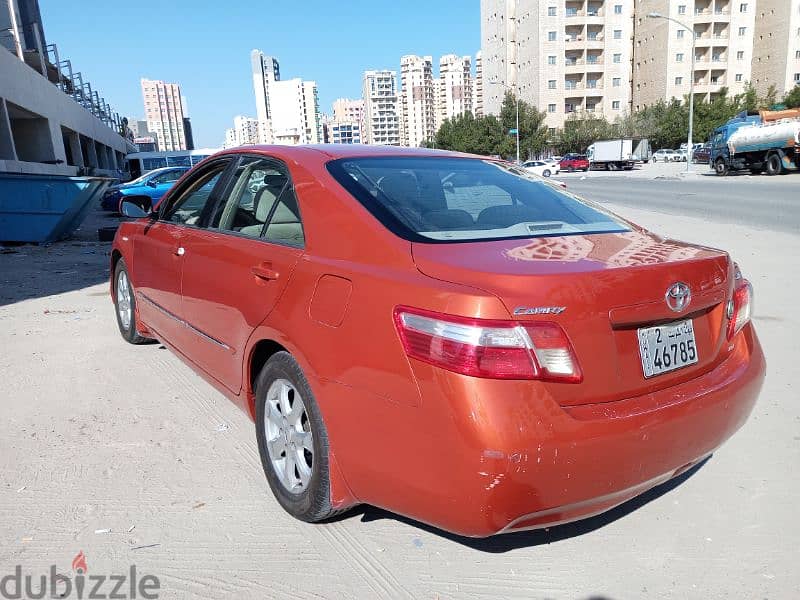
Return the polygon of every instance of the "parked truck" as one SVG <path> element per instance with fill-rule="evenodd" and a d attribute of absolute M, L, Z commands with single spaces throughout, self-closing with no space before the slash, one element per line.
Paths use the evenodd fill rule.
<path fill-rule="evenodd" d="M 717 175 L 724 176 L 732 171 L 749 170 L 753 175 L 765 172 L 769 175 L 776 175 L 800 169 L 800 109 L 777 111 L 762 111 L 757 114 L 740 113 L 712 132 L 711 142 L 710 164 Z"/>
<path fill-rule="evenodd" d="M 650 145 L 648 139 L 616 139 L 610 140 L 596 141 L 587 148 L 587 156 L 591 168 L 600 168 L 608 170 L 631 170 L 637 162 L 647 162 L 651 158 Z"/>

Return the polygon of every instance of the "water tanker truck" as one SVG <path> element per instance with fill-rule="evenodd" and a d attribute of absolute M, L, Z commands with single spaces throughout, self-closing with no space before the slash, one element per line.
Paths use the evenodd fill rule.
<path fill-rule="evenodd" d="M 718 175 L 725 175 L 732 171 L 749 170 L 753 175 L 765 172 L 771 176 L 800 169 L 800 109 L 778 111 L 762 111 L 756 115 L 741 113 L 713 131 L 711 138 L 710 164 Z"/>

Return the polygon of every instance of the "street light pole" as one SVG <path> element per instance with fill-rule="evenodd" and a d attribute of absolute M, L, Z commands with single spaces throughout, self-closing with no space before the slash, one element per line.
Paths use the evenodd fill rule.
<path fill-rule="evenodd" d="M 520 162 L 520 142 L 519 119 L 519 102 L 518 89 L 515 93 L 516 117 L 516 125 L 515 123 L 516 131 L 516 161 L 518 165 Z"/>
<path fill-rule="evenodd" d="M 652 12 L 647 15 L 650 18 L 658 18 L 667 20 L 675 23 L 690 33 L 692 41 L 691 52 L 691 61 L 689 101 L 689 118 L 687 142 L 686 171 L 687 173 L 691 172 L 692 150 L 694 99 L 694 82 L 696 36 L 693 27 L 691 28 L 680 21 L 671 17 L 663 15 L 657 12 Z"/>

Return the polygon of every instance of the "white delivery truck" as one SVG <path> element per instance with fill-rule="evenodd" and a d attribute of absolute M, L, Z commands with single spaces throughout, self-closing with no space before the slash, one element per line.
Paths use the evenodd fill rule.
<path fill-rule="evenodd" d="M 587 148 L 587 157 L 590 163 L 590 168 L 602 168 L 608 170 L 631 170 L 637 162 L 647 162 L 650 158 L 650 145 L 647 139 L 617 139 L 611 140 L 596 141 Z"/>

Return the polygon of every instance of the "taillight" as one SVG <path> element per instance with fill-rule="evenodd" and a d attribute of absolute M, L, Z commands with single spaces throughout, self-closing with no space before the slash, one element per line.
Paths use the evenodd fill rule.
<path fill-rule="evenodd" d="M 558 324 L 550 322 L 528 322 L 466 318 L 400 306 L 395 309 L 394 318 L 405 351 L 408 356 L 460 374 L 484 378 L 509 379 L 532 379 L 576 383 L 582 382 L 582 374 L 572 346 L 564 331 Z"/>
<path fill-rule="evenodd" d="M 727 328 L 727 339 L 730 340 L 750 321 L 752 313 L 753 297 L 753 290 L 749 281 L 739 276 L 735 281 L 735 286 L 732 298 L 729 300 L 727 308 L 728 323 Z"/>

